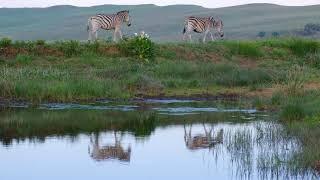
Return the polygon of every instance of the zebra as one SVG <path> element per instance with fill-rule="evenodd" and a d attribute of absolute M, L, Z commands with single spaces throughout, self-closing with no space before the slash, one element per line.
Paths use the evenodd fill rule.
<path fill-rule="evenodd" d="M 92 135 L 90 135 L 90 143 L 93 147 L 88 146 L 88 152 L 90 155 L 90 157 L 96 161 L 101 161 L 110 160 L 114 159 L 123 162 L 130 162 L 131 152 L 131 146 L 130 146 L 126 149 L 125 150 L 121 143 L 122 136 L 121 134 L 120 141 L 117 137 L 117 134 L 114 130 L 114 136 L 115 140 L 114 143 L 108 145 L 102 146 L 100 144 L 99 134 L 94 134 L 92 139 Z"/>
<path fill-rule="evenodd" d="M 190 32 L 193 31 L 197 33 L 204 33 L 203 42 L 205 42 L 207 34 L 210 33 L 212 41 L 214 39 L 213 35 L 211 31 L 214 29 L 217 31 L 221 38 L 224 36 L 223 27 L 223 23 L 221 19 L 216 19 L 212 16 L 208 17 L 198 17 L 190 16 L 185 19 L 185 25 L 183 31 L 183 40 L 185 40 L 186 35 L 188 35 L 191 42 L 192 40 Z"/>
<path fill-rule="evenodd" d="M 98 14 L 89 18 L 88 20 L 87 27 L 87 31 L 89 32 L 89 36 L 88 40 L 91 41 L 94 34 L 95 41 L 98 37 L 98 32 L 97 32 L 100 28 L 106 30 L 114 30 L 113 39 L 113 41 L 116 41 L 117 32 L 122 40 L 122 33 L 120 28 L 121 28 L 122 23 L 127 23 L 127 26 L 131 26 L 131 18 L 129 14 L 129 10 L 125 10 L 123 11 L 118 12 L 115 14 L 109 14 L 111 15 L 103 14 Z"/>

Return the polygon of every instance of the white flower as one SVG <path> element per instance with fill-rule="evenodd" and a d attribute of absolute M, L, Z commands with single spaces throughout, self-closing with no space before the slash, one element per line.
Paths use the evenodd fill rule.
<path fill-rule="evenodd" d="M 138 34 L 136 33 L 133 34 L 136 36 L 138 36 Z"/>

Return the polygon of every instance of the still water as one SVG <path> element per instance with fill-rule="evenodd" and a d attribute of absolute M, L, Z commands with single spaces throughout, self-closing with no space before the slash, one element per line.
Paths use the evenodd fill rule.
<path fill-rule="evenodd" d="M 27 104 L 23 105 L 15 105 L 0 111 L 0 180 L 30 179 L 34 180 L 51 179 L 125 179 L 256 179 L 318 179 L 316 173 L 311 170 L 299 171 L 287 164 L 299 151 L 301 146 L 296 139 L 286 137 L 282 127 L 276 120 L 272 113 L 257 111 L 253 108 L 233 103 L 183 101 L 176 100 L 148 100 L 141 102 L 135 102 L 125 105 L 108 102 L 98 102 L 90 104 L 43 104 L 38 107 L 31 107 Z"/>

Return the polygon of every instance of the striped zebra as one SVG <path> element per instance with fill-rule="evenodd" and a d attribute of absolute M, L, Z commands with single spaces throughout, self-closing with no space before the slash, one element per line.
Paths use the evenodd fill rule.
<path fill-rule="evenodd" d="M 120 37 L 122 40 L 122 36 L 121 27 L 122 23 L 127 23 L 128 26 L 131 26 L 131 18 L 128 10 L 124 10 L 126 11 L 121 11 L 114 14 L 107 15 L 105 14 L 98 14 L 95 16 L 93 16 L 88 19 L 87 30 L 89 32 L 89 36 L 88 40 L 91 41 L 93 36 L 96 40 L 98 37 L 98 31 L 100 28 L 106 30 L 114 30 L 113 39 L 113 41 L 116 41 L 116 37 L 118 33 Z"/>
<path fill-rule="evenodd" d="M 190 16 L 185 19 L 185 25 L 183 31 L 183 40 L 185 40 L 187 35 L 189 36 L 190 41 L 192 41 L 191 34 L 192 30 L 193 31 L 197 33 L 204 33 L 203 42 L 207 41 L 206 40 L 207 34 L 210 33 L 212 41 L 213 40 L 215 40 L 211 31 L 214 30 L 216 30 L 220 36 L 221 37 L 225 36 L 224 35 L 223 28 L 223 24 L 222 20 L 218 19 L 213 19 L 215 18 L 211 16 L 209 17 L 198 17 Z"/>
<path fill-rule="evenodd" d="M 96 161 L 114 160 L 118 160 L 122 162 L 130 162 L 131 152 L 131 146 L 130 146 L 126 149 L 125 150 L 121 144 L 122 135 L 121 134 L 120 141 L 117 137 L 117 133 L 115 131 L 114 134 L 115 142 L 104 146 L 100 145 L 100 141 L 99 134 L 94 134 L 92 139 L 92 134 L 90 137 L 90 142 L 91 146 L 88 147 L 88 152 L 90 155 L 90 157 Z"/>

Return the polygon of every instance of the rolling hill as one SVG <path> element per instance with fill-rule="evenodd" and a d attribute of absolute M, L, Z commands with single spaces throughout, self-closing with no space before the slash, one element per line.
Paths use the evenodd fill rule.
<path fill-rule="evenodd" d="M 225 33 L 227 38 L 232 39 L 236 39 L 255 38 L 259 31 L 265 31 L 268 35 L 275 31 L 286 34 L 303 28 L 306 23 L 320 23 L 320 5 L 315 6 L 295 7 L 280 6 L 271 4 L 251 4 L 247 5 L 237 6 L 232 7 L 213 9 L 204 8 L 199 6 L 187 5 L 160 6 L 152 5 L 133 5 L 129 6 L 117 5 L 108 5 L 89 7 L 57 6 L 46 8 L 0 8 L 0 37 L 8 36 L 14 39 L 19 39 L 23 40 L 30 39 L 42 39 L 51 40 L 74 39 L 83 40 L 87 39 L 86 24 L 89 17 L 98 13 L 110 13 L 125 9 L 130 10 L 130 13 L 133 18 L 133 26 L 123 28 L 124 34 L 132 35 L 135 32 L 143 30 L 151 35 L 154 40 L 161 41 L 172 41 L 181 39 L 181 33 L 184 22 L 184 17 L 192 15 L 202 16 L 211 15 L 222 18 L 225 25 Z M 100 31 L 99 38 L 106 38 L 112 34 L 107 33 Z"/>

